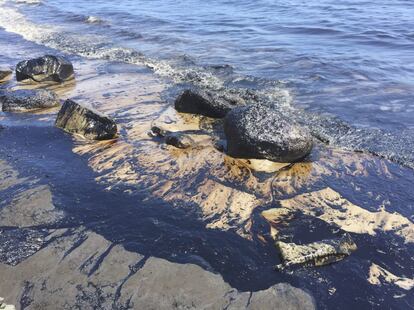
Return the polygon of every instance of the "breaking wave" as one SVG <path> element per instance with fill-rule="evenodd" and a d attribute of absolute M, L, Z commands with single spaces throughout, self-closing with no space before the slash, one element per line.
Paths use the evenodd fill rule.
<path fill-rule="evenodd" d="M 48 47 L 87 58 L 126 62 L 132 64 L 144 65 L 153 70 L 155 74 L 169 79 L 176 84 L 192 85 L 210 89 L 226 95 L 238 96 L 246 101 L 274 106 L 278 110 L 287 117 L 309 127 L 315 138 L 326 143 L 351 150 L 371 153 L 414 169 L 414 130 L 408 129 L 398 132 L 386 132 L 382 130 L 370 128 L 357 128 L 337 118 L 329 116 L 324 116 L 295 108 L 291 91 L 281 82 L 234 74 L 232 67 L 224 65 L 198 66 L 192 61 L 184 61 L 175 59 L 163 60 L 147 57 L 135 49 L 118 46 L 108 41 L 107 37 L 95 35 L 81 34 L 69 32 L 58 26 L 52 26 L 44 24 L 35 24 L 14 8 L 3 6 L 0 12 L 0 26 L 7 31 L 20 35 L 25 39 Z M 88 23 L 98 23 L 102 22 L 98 17 L 89 16 L 84 21 Z M 0 5 L 6 3 L 0 0 Z"/>

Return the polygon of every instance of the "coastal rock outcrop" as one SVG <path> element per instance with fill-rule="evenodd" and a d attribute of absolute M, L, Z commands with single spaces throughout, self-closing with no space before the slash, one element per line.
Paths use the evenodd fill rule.
<path fill-rule="evenodd" d="M 81 105 L 69 99 L 64 103 L 57 116 L 55 124 L 58 127 L 69 133 L 74 133 L 79 134 L 88 139 L 95 140 L 103 140 L 115 138 L 117 133 L 117 125 L 112 119 L 93 109 Z"/>
<path fill-rule="evenodd" d="M 276 242 L 276 246 L 280 252 L 283 260 L 283 264 L 277 265 L 276 269 L 280 270 L 293 265 L 307 265 L 320 266 L 330 264 L 341 260 L 348 256 L 358 248 L 348 233 L 346 234 L 340 238 L 320 241 L 304 245 L 299 245 L 294 243 Z"/>
<path fill-rule="evenodd" d="M 16 67 L 16 77 L 17 81 L 21 81 L 29 79 L 33 80 L 37 82 L 48 81 L 53 81 L 61 83 L 74 77 L 74 71 L 72 63 L 66 59 L 60 56 L 48 55 L 42 57 L 23 61 L 18 63 Z"/>
<path fill-rule="evenodd" d="M 310 132 L 306 129 L 291 121 L 282 117 L 276 110 L 269 107 L 258 105 L 249 105 L 251 106 L 239 107 L 234 109 L 227 114 L 224 123 L 224 129 L 227 140 L 227 152 L 230 156 L 238 158 L 249 158 L 266 159 L 278 162 L 295 162 L 307 156 L 312 151 L 313 141 Z"/>
<path fill-rule="evenodd" d="M 8 69 L 0 68 L 0 82 L 2 82 L 7 79 L 9 78 L 12 73 L 12 71 Z"/>
<path fill-rule="evenodd" d="M 25 112 L 42 109 L 55 107 L 60 104 L 58 96 L 53 92 L 46 90 L 17 90 L 13 91 L 8 91 L 0 94 L 0 102 L 2 105 L 2 110 L 6 112 Z"/>
<path fill-rule="evenodd" d="M 196 114 L 210 117 L 215 118 L 221 118 L 225 117 L 227 113 L 235 107 L 243 103 L 234 98 L 227 98 L 221 97 L 212 93 L 212 92 L 200 90 L 186 90 L 175 100 L 175 109 L 179 112 Z"/>

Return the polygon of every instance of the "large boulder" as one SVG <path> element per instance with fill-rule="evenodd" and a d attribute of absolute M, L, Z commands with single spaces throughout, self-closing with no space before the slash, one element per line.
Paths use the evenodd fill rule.
<path fill-rule="evenodd" d="M 234 109 L 227 114 L 224 123 L 224 129 L 227 140 L 227 153 L 231 156 L 238 158 L 247 158 L 266 159 L 278 162 L 294 162 L 300 160 L 310 153 L 313 145 L 312 138 L 308 130 L 283 117 L 274 109 L 260 105 L 250 105 L 252 106 L 239 107 Z"/>
<path fill-rule="evenodd" d="M 17 90 L 15 91 L 8 91 L 0 94 L 0 102 L 2 105 L 2 110 L 6 112 L 25 112 L 42 109 L 55 107 L 59 105 L 60 103 L 58 96 L 53 92 L 46 90 Z"/>
<path fill-rule="evenodd" d="M 112 119 L 93 109 L 81 105 L 69 99 L 65 101 L 65 102 L 59 112 L 56 120 L 55 125 L 67 132 L 79 134 L 88 139 L 99 140 L 111 139 L 117 136 L 117 125 Z"/>
<path fill-rule="evenodd" d="M 8 69 L 0 68 L 0 82 L 1 82 L 7 79 L 11 76 L 12 72 L 10 69 Z"/>
<path fill-rule="evenodd" d="M 238 98 L 227 98 L 213 94 L 212 92 L 200 90 L 186 90 L 175 100 L 175 108 L 178 112 L 187 113 L 197 114 L 214 118 L 221 118 L 225 117 L 228 112 L 238 105 L 242 104 Z"/>
<path fill-rule="evenodd" d="M 72 63 L 66 59 L 60 56 L 47 55 L 42 57 L 34 59 L 28 60 L 23 61 L 18 63 L 16 67 L 16 77 L 17 81 L 20 81 L 30 79 L 38 82 L 47 81 L 63 82 L 70 79 L 74 77 L 74 71 Z"/>

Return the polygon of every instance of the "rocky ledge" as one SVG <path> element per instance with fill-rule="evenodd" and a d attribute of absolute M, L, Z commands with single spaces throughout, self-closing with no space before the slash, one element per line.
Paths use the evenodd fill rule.
<path fill-rule="evenodd" d="M 42 109 L 55 107 L 60 104 L 58 96 L 53 92 L 46 90 L 18 90 L 14 91 L 8 91 L 0 94 L 0 102 L 2 105 L 2 110 L 6 112 L 25 112 Z"/>
<path fill-rule="evenodd" d="M 66 100 L 58 114 L 56 120 L 55 125 L 67 132 L 81 135 L 88 139 L 95 140 L 102 140 L 115 138 L 117 134 L 117 125 L 112 119 L 93 109 L 81 105 L 69 99 Z"/>
<path fill-rule="evenodd" d="M 72 63 L 63 57 L 50 55 L 47 55 L 42 57 L 29 60 L 22 61 L 17 64 L 16 69 L 16 77 L 17 81 L 21 81 L 30 79 L 37 82 L 49 81 L 53 81 L 61 83 L 74 77 L 74 71 Z"/>
<path fill-rule="evenodd" d="M 227 140 L 227 151 L 230 156 L 238 158 L 249 158 L 266 159 L 278 162 L 294 162 L 304 158 L 311 152 L 313 145 L 313 141 L 309 131 L 292 121 L 282 117 L 275 109 L 260 105 L 251 105 L 233 109 L 226 116 L 224 124 L 224 129 Z"/>

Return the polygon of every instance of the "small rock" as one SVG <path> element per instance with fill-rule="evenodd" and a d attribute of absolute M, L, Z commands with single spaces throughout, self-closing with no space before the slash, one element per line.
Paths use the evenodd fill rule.
<path fill-rule="evenodd" d="M 197 114 L 206 116 L 214 118 L 222 118 L 226 116 L 226 114 L 236 106 L 242 103 L 234 99 L 228 99 L 214 95 L 213 93 L 207 91 L 197 90 L 186 90 L 175 100 L 175 108 L 178 112 L 187 113 Z"/>
<path fill-rule="evenodd" d="M 152 137 L 157 137 L 164 138 L 166 144 L 169 145 L 182 149 L 185 149 L 190 147 L 194 145 L 196 143 L 195 142 L 192 138 L 185 134 L 178 132 L 172 132 L 168 131 L 156 126 L 153 126 L 148 134 Z"/>
<path fill-rule="evenodd" d="M 5 80 L 10 77 L 10 76 L 12 73 L 12 71 L 8 69 L 1 69 L 0 67 L 0 82 L 4 81 Z"/>
<path fill-rule="evenodd" d="M 280 251 L 284 263 L 276 266 L 276 269 L 281 270 L 287 267 L 295 265 L 307 265 L 320 266 L 330 264 L 341 260 L 348 256 L 358 248 L 348 233 L 343 236 L 343 237 L 335 239 L 325 240 L 304 245 L 298 245 L 294 243 L 276 242 L 276 246 Z"/>
<path fill-rule="evenodd" d="M 195 143 L 193 139 L 187 135 L 179 133 L 170 133 L 165 136 L 165 142 L 166 144 L 171 145 L 177 148 L 184 149 L 188 148 L 194 145 Z"/>
<path fill-rule="evenodd" d="M 227 151 L 229 155 L 238 158 L 247 158 L 266 159 L 278 162 L 295 162 L 305 157 L 311 152 L 313 144 L 312 138 L 309 131 L 290 120 L 284 118 L 274 109 L 259 105 L 249 105 L 251 106 L 239 107 L 234 109 L 227 114 L 224 124 L 224 129 L 227 140 Z"/>
<path fill-rule="evenodd" d="M 90 108 L 85 107 L 69 99 L 65 101 L 65 102 L 59 112 L 56 120 L 55 125 L 67 132 L 83 135 L 86 139 L 99 140 L 112 139 L 116 137 L 117 131 L 117 125 L 113 120 L 99 112 Z"/>
<path fill-rule="evenodd" d="M 18 63 L 16 67 L 16 77 L 17 81 L 31 79 L 37 82 L 48 81 L 63 82 L 72 78 L 73 78 L 74 74 L 73 66 L 71 62 L 60 56 L 47 55 L 42 57 L 34 59 L 28 60 L 23 61 Z"/>
<path fill-rule="evenodd" d="M 58 96 L 53 92 L 46 90 L 18 90 L 14 91 L 11 91 L 0 94 L 0 102 L 2 105 L 2 110 L 9 112 L 24 112 L 42 109 L 55 107 L 60 104 Z"/>

